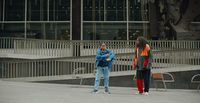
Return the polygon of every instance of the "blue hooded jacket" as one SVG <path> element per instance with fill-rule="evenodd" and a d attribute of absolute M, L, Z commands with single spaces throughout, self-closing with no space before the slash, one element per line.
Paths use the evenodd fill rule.
<path fill-rule="evenodd" d="M 110 71 L 112 68 L 112 63 L 115 58 L 115 55 L 111 50 L 107 49 L 103 51 L 102 51 L 100 47 L 97 51 L 96 58 L 96 66 L 98 66 L 101 60 L 102 61 L 106 61 L 107 58 L 110 58 L 110 61 L 108 61 L 108 67 Z M 108 54 L 111 56 L 107 57 L 107 55 Z"/>

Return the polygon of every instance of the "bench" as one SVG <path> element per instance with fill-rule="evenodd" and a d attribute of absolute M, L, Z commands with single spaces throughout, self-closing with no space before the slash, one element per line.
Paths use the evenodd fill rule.
<path fill-rule="evenodd" d="M 200 74 L 198 74 L 194 75 L 191 79 L 191 83 L 196 84 L 198 84 L 197 89 L 198 91 L 200 88 Z"/>
<path fill-rule="evenodd" d="M 157 83 L 160 82 L 163 84 L 165 90 L 167 90 L 166 82 L 167 83 L 171 83 L 175 82 L 173 75 L 169 73 L 152 73 L 152 78 L 153 76 L 154 84 L 157 91 L 158 89 Z"/>

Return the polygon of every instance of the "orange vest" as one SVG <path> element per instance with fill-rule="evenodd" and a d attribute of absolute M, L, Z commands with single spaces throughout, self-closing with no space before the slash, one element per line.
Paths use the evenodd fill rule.
<path fill-rule="evenodd" d="M 141 56 L 148 56 L 148 52 L 150 49 L 150 47 L 147 43 L 146 45 L 142 51 Z M 138 53 L 139 48 L 135 48 L 135 52 L 134 61 L 134 65 L 137 65 L 138 59 L 137 59 L 139 54 Z"/>

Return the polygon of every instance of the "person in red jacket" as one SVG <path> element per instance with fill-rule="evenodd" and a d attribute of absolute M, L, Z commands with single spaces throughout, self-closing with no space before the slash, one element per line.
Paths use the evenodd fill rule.
<path fill-rule="evenodd" d="M 150 77 L 152 65 L 152 52 L 149 45 L 147 41 L 144 37 L 138 37 L 136 41 L 136 47 L 134 51 L 134 57 L 133 66 L 136 71 L 136 82 L 138 90 L 139 95 L 140 94 L 143 94 L 148 95 L 149 91 Z M 143 87 L 143 82 L 144 84 L 144 90 Z"/>

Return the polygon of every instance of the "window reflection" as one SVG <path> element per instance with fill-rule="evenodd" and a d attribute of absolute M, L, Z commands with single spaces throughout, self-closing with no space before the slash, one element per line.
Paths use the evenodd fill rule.
<path fill-rule="evenodd" d="M 83 0 L 83 20 L 88 21 L 125 21 L 126 19 L 126 0 Z"/>
<path fill-rule="evenodd" d="M 83 39 L 86 40 L 126 40 L 126 23 L 85 23 L 84 26 L 83 31 L 84 35 Z"/>
<path fill-rule="evenodd" d="M 4 24 L 0 24 L 2 29 L 1 30 L 1 34 L 0 32 L 1 35 L 0 36 L 3 37 L 15 37 L 24 38 L 24 23 L 6 23 Z"/>
<path fill-rule="evenodd" d="M 86 40 L 114 40 L 133 40 L 137 37 L 136 32 L 140 31 L 139 32 L 141 36 L 142 35 L 146 37 L 149 37 L 149 24 L 148 22 L 144 22 L 142 21 L 149 21 L 149 17 L 148 0 L 128 0 L 128 4 L 127 6 L 126 0 L 83 0 L 83 39 Z M 127 21 L 127 8 L 128 10 L 128 14 L 129 18 Z M 127 35 L 127 27 L 128 29 L 128 38 Z M 101 21 L 103 22 L 98 22 Z M 139 22 L 134 22 L 137 21 Z"/>
<path fill-rule="evenodd" d="M 130 23 L 129 26 L 129 40 L 136 40 L 138 36 L 143 36 L 149 38 L 150 34 L 149 33 L 149 24 L 147 23 Z"/>
<path fill-rule="evenodd" d="M 25 10 L 25 0 L 5 0 L 5 20 L 10 21 L 21 21 L 25 20 L 24 16 L 25 18 L 25 12 L 24 14 Z M 0 0 L 2 1 L 4 0 Z"/>
<path fill-rule="evenodd" d="M 4 20 L 3 19 L 3 0 L 1 0 L 0 3 L 0 21 Z"/>
<path fill-rule="evenodd" d="M 3 19 L 3 7 L 4 1 L 5 1 L 5 22 L 0 22 L 0 36 L 3 37 L 20 37 L 24 38 L 25 37 L 29 38 L 40 39 L 65 40 L 69 40 L 70 38 L 70 0 L 27 0 L 27 16 L 27 21 L 25 21 L 25 2 L 26 0 L 4 0 L 0 0 L 0 21 L 4 20 Z"/>
<path fill-rule="evenodd" d="M 49 15 L 50 21 L 66 21 L 68 20 L 69 22 L 70 18 L 70 0 L 49 0 L 49 7 L 50 5 L 49 10 L 50 14 Z"/>
<path fill-rule="evenodd" d="M 70 24 L 68 23 L 28 23 L 27 26 L 27 38 L 43 39 L 54 40 L 69 40 L 70 38 Z"/>
<path fill-rule="evenodd" d="M 47 0 L 28 0 L 27 3 L 27 8 L 28 6 L 27 11 L 27 20 L 30 21 L 46 21 L 47 19 Z"/>
<path fill-rule="evenodd" d="M 129 20 L 132 21 L 148 21 L 149 19 L 149 13 L 148 0 L 129 0 Z"/>

